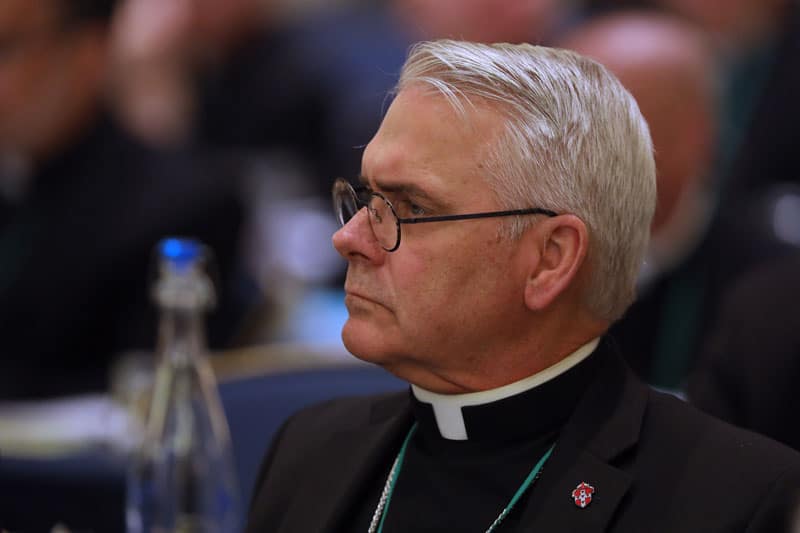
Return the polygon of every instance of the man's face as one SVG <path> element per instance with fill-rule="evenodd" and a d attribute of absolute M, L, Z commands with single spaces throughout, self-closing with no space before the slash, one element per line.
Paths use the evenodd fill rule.
<path fill-rule="evenodd" d="M 69 59 L 71 42 L 64 31 L 58 26 L 56 4 L 49 0 L 1 0 L 0 5 L 0 153 L 7 151 L 27 153 L 35 152 L 48 142 L 70 104 L 65 95 L 74 75 Z"/>
<path fill-rule="evenodd" d="M 441 392 L 468 391 L 471 376 L 490 363 L 490 356 L 514 340 L 523 306 L 524 267 L 518 259 L 516 242 L 500 236 L 502 220 L 497 218 L 403 225 L 401 244 L 396 252 L 385 252 L 375 240 L 364 208 L 333 237 L 335 247 L 348 262 L 345 303 L 350 314 L 342 333 L 344 344 L 355 356 L 381 365 L 412 383 Z M 458 214 L 501 209 L 486 181 L 485 154 L 503 126 L 503 118 L 486 106 L 470 107 L 468 120 L 460 117 L 442 97 L 412 86 L 400 92 L 363 155 L 362 173 L 369 187 L 386 195 L 401 217 Z"/>

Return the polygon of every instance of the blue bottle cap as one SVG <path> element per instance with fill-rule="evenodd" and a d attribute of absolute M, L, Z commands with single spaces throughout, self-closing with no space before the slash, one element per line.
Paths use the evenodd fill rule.
<path fill-rule="evenodd" d="M 202 256 L 203 250 L 203 245 L 197 240 L 186 238 L 169 237 L 164 239 L 159 242 L 158 247 L 159 256 L 177 267 L 184 267 L 196 261 Z"/>

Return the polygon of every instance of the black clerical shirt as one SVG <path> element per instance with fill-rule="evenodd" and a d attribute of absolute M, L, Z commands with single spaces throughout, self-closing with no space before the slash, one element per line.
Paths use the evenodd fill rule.
<path fill-rule="evenodd" d="M 399 473 L 383 527 L 383 533 L 464 532 L 485 532 L 506 506 L 535 465 L 552 444 L 557 442 L 559 431 L 571 415 L 583 391 L 592 378 L 597 361 L 595 356 L 590 356 L 552 380 L 513 396 L 487 404 L 462 407 L 462 413 L 468 436 L 468 440 L 452 440 L 442 437 L 432 406 L 412 396 L 414 417 L 419 426 L 408 447 L 404 463 Z M 367 532 L 393 461 L 401 446 L 399 441 L 396 447 L 388 452 L 385 466 L 359 499 L 351 514 L 352 522 L 346 524 L 342 531 Z M 498 528 L 498 532 L 516 531 L 523 510 L 537 491 L 535 482 L 517 503 Z M 545 475 L 548 467 L 546 462 L 542 470 Z"/>

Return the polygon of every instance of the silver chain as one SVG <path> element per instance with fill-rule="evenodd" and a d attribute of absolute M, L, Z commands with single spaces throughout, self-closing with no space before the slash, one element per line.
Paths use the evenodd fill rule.
<path fill-rule="evenodd" d="M 396 457 L 386 481 L 380 498 L 377 506 L 374 512 L 368 531 L 368 533 L 376 533 L 377 529 L 385 507 L 392 483 L 391 482 L 395 475 L 398 465 L 399 457 Z"/>

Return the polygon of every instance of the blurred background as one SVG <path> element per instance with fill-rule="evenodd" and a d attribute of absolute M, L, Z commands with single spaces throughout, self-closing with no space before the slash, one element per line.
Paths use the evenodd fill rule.
<path fill-rule="evenodd" d="M 731 421 L 755 429 L 800 448 L 791 388 L 800 371 L 796 300 L 800 295 L 800 165 L 794 131 L 800 117 L 800 8 L 794 0 L 154 0 L 3 0 L 0 4 L 0 529 L 34 531 L 60 523 L 83 530 L 121 531 L 117 450 L 132 446 L 131 404 L 149 387 L 158 318 L 150 300 L 154 244 L 166 235 L 193 235 L 215 250 L 212 272 L 220 297 L 207 325 L 212 359 L 223 388 L 247 381 L 253 397 L 223 400 L 233 427 L 234 450 L 245 445 L 250 456 L 239 465 L 249 480 L 274 427 L 256 436 L 242 417 L 272 416 L 269 392 L 247 380 L 313 369 L 355 365 L 338 338 L 346 313 L 340 288 L 345 265 L 329 243 L 336 226 L 329 202 L 334 178 L 358 176 L 361 152 L 379 125 L 409 46 L 417 40 L 445 37 L 488 42 L 525 42 L 571 48 L 606 65 L 636 97 L 655 140 L 659 193 L 651 247 L 640 277 L 639 300 L 611 332 L 636 372 L 654 386 L 674 392 Z M 78 511 L 87 504 L 55 505 L 65 493 L 95 498 L 72 488 L 89 482 L 104 488 L 108 511 L 88 519 Z M 344 379 L 333 393 L 369 390 Z M 97 477 L 75 481 L 95 469 Z M 31 487 L 36 499 L 18 488 Z"/>

